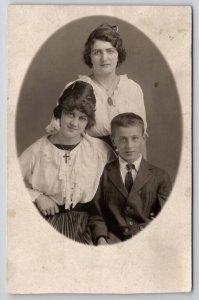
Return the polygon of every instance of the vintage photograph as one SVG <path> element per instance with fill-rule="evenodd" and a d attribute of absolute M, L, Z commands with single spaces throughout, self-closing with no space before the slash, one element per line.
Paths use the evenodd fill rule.
<path fill-rule="evenodd" d="M 8 137 L 8 171 L 9 175 L 8 212 L 8 289 L 12 292 L 113 292 L 149 292 L 188 291 L 191 287 L 191 93 L 191 7 L 137 7 L 97 6 L 30 6 L 9 6 L 9 83 L 8 116 L 9 120 Z M 128 264 L 128 253 L 137 253 L 128 267 L 131 274 L 139 266 L 141 248 L 147 261 L 140 270 L 148 279 L 154 267 L 150 266 L 154 259 L 155 249 L 163 249 L 168 244 L 167 262 L 162 256 L 158 275 L 168 281 L 168 285 L 157 284 L 159 279 L 152 279 L 152 284 L 143 286 L 142 282 L 133 288 L 129 281 L 120 281 L 117 289 L 113 290 L 114 278 L 109 278 L 107 270 L 104 276 L 110 280 L 108 287 L 97 287 L 98 276 L 96 272 L 92 288 L 86 280 L 77 288 L 70 284 L 70 280 L 64 287 L 64 279 L 53 288 L 46 283 L 41 286 L 35 281 L 33 285 L 21 286 L 16 282 L 23 282 L 25 277 L 12 280 L 13 267 L 18 272 L 19 262 L 23 260 L 22 249 L 32 248 L 31 259 L 25 256 L 29 264 L 38 258 L 40 268 L 31 272 L 40 276 L 47 270 L 46 276 L 52 279 L 53 272 L 59 272 L 60 265 L 68 261 L 66 251 L 57 265 L 56 261 L 65 248 L 79 260 L 83 252 L 92 259 L 86 258 L 83 263 L 91 270 L 97 255 L 102 256 L 96 265 L 103 267 L 111 253 L 116 257 L 123 257 L 119 267 L 110 261 L 109 268 L 117 273 Z M 184 267 L 185 272 L 182 280 L 172 281 L 165 269 L 167 263 L 178 272 Z M 44 255 L 52 244 L 55 263 L 50 260 L 50 267 L 46 267 Z M 184 258 L 177 262 L 170 255 L 180 244 L 185 246 L 180 255 Z M 72 267 L 67 265 L 63 273 L 73 274 Z M 21 249 L 12 250 L 17 241 L 21 241 Z M 187 173 L 182 176 L 182 160 Z M 182 40 L 184 44 L 183 50 L 177 47 Z M 16 250 L 18 261 L 13 261 Z M 183 231 L 180 227 L 183 221 Z"/>

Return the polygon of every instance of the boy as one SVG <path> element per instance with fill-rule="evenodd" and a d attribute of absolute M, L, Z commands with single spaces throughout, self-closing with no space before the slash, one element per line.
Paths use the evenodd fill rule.
<path fill-rule="evenodd" d="M 171 191 L 171 183 L 168 174 L 164 171 L 156 167 L 151 165 L 142 157 L 141 150 L 145 142 L 144 123 L 141 117 L 133 113 L 122 113 L 113 118 L 111 125 L 112 140 L 114 145 L 118 150 L 119 154 L 118 158 L 106 165 L 103 172 L 97 192 L 92 202 L 90 227 L 95 245 L 106 244 L 111 244 L 117 242 L 126 240 L 136 234 L 146 226 L 160 211 Z"/>

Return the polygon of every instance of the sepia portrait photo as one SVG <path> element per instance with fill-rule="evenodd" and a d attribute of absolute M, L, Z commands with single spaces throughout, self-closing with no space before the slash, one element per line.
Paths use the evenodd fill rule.
<path fill-rule="evenodd" d="M 192 12 L 190 6 L 61 6 L 11 5 L 8 9 L 8 163 L 7 262 L 7 289 L 9 293 L 148 293 L 191 292 L 191 224 L 192 220 L 191 151 L 191 82 Z"/>

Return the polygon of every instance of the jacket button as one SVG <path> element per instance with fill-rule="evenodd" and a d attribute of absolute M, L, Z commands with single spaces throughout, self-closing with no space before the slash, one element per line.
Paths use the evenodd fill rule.
<path fill-rule="evenodd" d="M 140 231 L 144 229 L 145 228 L 141 225 L 140 227 L 139 225 L 139 229 Z"/>
<path fill-rule="evenodd" d="M 129 206 L 126 207 L 126 212 L 130 211 L 129 210 Z"/>
<path fill-rule="evenodd" d="M 128 233 L 129 229 L 127 228 L 125 228 L 124 231 L 124 233 Z"/>
<path fill-rule="evenodd" d="M 129 225 L 132 226 L 133 225 L 133 221 L 129 221 Z"/>

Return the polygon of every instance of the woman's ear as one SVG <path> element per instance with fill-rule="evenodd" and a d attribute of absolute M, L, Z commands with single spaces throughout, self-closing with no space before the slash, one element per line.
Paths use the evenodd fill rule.
<path fill-rule="evenodd" d="M 143 142 L 146 143 L 148 135 L 149 134 L 145 133 L 143 135 Z"/>

